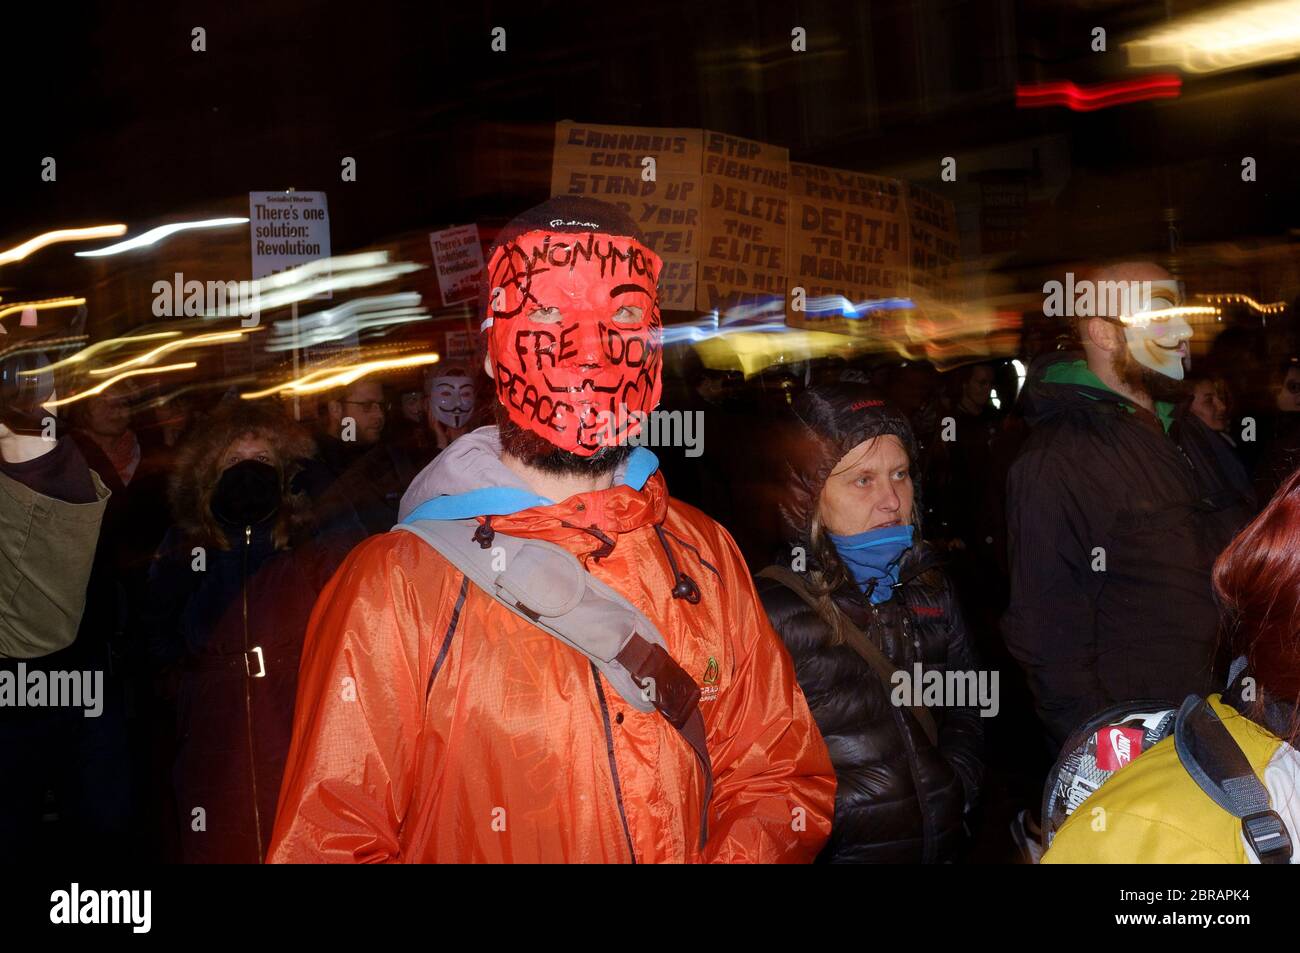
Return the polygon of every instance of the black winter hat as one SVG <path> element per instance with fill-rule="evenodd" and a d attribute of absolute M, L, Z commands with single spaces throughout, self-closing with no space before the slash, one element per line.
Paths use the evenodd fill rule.
<path fill-rule="evenodd" d="M 530 231 L 543 230 L 561 233 L 581 233 L 596 232 L 621 237 L 630 237 L 645 245 L 644 236 L 630 215 L 619 206 L 584 196 L 562 196 L 554 197 L 524 212 L 505 225 L 499 233 L 489 254 L 489 258 L 496 249 Z"/>
<path fill-rule="evenodd" d="M 918 449 L 909 421 L 903 413 L 884 400 L 875 388 L 859 383 L 842 382 L 813 387 L 796 397 L 792 404 L 793 426 L 787 457 L 788 470 L 780 510 L 785 535 L 790 542 L 805 544 L 809 541 L 811 523 L 816 504 L 830 474 L 849 451 L 863 442 L 882 435 L 894 435 L 901 441 L 911 464 L 914 492 L 919 501 L 920 489 L 917 468 Z"/>

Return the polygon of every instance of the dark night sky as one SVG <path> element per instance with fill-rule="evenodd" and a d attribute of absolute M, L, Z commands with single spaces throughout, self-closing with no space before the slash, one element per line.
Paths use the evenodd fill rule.
<path fill-rule="evenodd" d="M 513 141 L 496 123 L 524 123 L 533 133 L 516 164 L 545 174 L 547 128 L 557 119 L 712 128 L 791 146 L 792 158 L 870 170 L 1044 133 L 1068 134 L 1075 176 L 1061 203 L 1085 207 L 1117 177 L 1161 191 L 1169 181 L 1150 172 L 1160 162 L 1174 169 L 1173 187 L 1184 204 L 1190 238 L 1279 233 L 1294 225 L 1296 177 L 1272 175 L 1272 185 L 1244 191 L 1219 176 L 1246 153 L 1274 172 L 1298 155 L 1297 95 L 1291 66 L 1197 83 L 1230 91 L 1206 103 L 1162 109 L 1146 105 L 1088 115 L 1015 111 L 1007 78 L 1102 80 L 1116 61 L 1089 56 L 1087 23 L 1108 22 L 1116 32 L 1151 21 L 1163 4 L 1008 2 L 744 3 L 576 4 L 335 4 L 298 0 L 263 4 L 31 4 L 17 20 L 12 6 L 5 9 L 10 84 L 0 196 L 0 245 L 54 226 L 105 220 L 141 223 L 222 201 L 241 201 L 248 190 L 287 187 L 329 190 L 336 249 L 345 250 L 399 231 L 446 222 L 503 218 L 536 196 L 506 150 Z M 801 57 L 788 49 L 792 22 L 809 30 L 810 51 Z M 507 28 L 508 53 L 491 53 L 488 34 L 496 24 Z M 358 159 L 358 182 L 339 183 L 341 157 Z M 58 158 L 58 182 L 40 182 L 40 159 Z M 190 29 L 207 29 L 207 53 L 190 51 Z M 1012 18 L 1000 31 L 999 10 Z"/>

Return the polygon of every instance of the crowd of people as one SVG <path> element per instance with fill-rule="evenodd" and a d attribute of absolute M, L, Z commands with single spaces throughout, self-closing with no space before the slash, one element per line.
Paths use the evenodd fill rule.
<path fill-rule="evenodd" d="M 0 756 L 7 783 L 0 789 L 0 853 L 12 858 L 67 855 L 107 859 L 130 853 L 160 861 L 257 863 L 264 857 L 272 828 L 292 720 L 303 635 L 317 595 L 350 550 L 368 535 L 393 528 L 404 488 L 430 459 L 473 425 L 476 399 L 466 369 L 440 365 L 419 379 L 384 382 L 363 378 L 316 401 L 316 420 L 295 420 L 287 405 L 218 393 L 206 404 L 184 395 L 149 408 L 128 386 L 77 403 L 62 440 L 18 436 L 1 424 L 5 491 L 20 487 L 70 505 L 104 501 L 78 625 L 54 652 L 50 639 L 33 648 L 4 644 L 0 665 L 12 672 L 104 672 L 102 711 L 93 718 L 57 707 L 0 710 Z M 50 629 L 49 608 L 19 603 L 11 625 Z M 30 547 L 11 559 L 30 573 L 60 573 L 57 556 L 36 564 Z M 8 445 L 25 438 L 36 457 L 19 461 Z M 61 524 L 35 528 L 58 548 Z"/>
<path fill-rule="evenodd" d="M 1231 362 L 1188 376 L 1186 326 L 1091 315 L 1066 322 L 1064 347 L 1034 355 L 1013 406 L 1005 362 L 973 363 L 944 375 L 918 364 L 826 361 L 740 402 L 700 371 L 666 381 L 655 280 L 662 264 L 624 212 L 591 199 L 553 199 L 506 225 L 489 255 L 483 367 L 434 365 L 418 381 L 363 377 L 295 416 L 279 401 L 176 398 L 139 413 L 126 386 L 77 402 L 67 437 L 24 451 L 11 417 L 0 426 L 0 486 L 103 512 L 76 637 L 18 638 L 7 620 L 0 666 L 106 672 L 103 715 L 38 708 L 0 711 L 0 853 L 201 862 L 425 861 L 430 862 L 937 862 L 1003 858 L 993 841 L 1035 862 L 1043 854 L 1036 800 L 1049 767 L 1078 726 L 1116 702 L 1209 696 L 1292 826 L 1300 668 L 1292 637 L 1299 629 L 1300 361 L 1281 361 L 1262 406 L 1249 405 Z M 1123 836 L 1101 836 L 1073 817 L 1043 860 L 1256 859 L 1231 822 L 1207 817 L 1169 751 L 1148 753 L 1101 790 Z M 633 445 L 592 418 L 611 393 L 632 409 L 649 409 L 672 402 L 706 411 L 702 462 Z M 1153 263 L 1130 262 L 1093 269 L 1094 280 L 1150 282 L 1180 304 L 1173 276 Z M 994 698 L 920 689 L 991 675 Z M 535 270 L 538 258 L 583 241 L 606 250 Z"/>

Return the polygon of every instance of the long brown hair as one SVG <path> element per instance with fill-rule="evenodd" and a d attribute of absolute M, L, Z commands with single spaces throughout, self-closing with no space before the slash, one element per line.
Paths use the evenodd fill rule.
<path fill-rule="evenodd" d="M 1291 705 L 1292 713 L 1287 742 L 1294 742 L 1300 734 L 1300 544 L 1300 469 L 1291 475 L 1260 514 L 1232 540 L 1216 561 L 1213 572 L 1213 585 L 1224 611 L 1224 633 L 1235 656 L 1246 655 L 1248 665 L 1247 672 L 1277 701 Z M 1258 692 L 1247 714 L 1261 721 L 1265 700 Z"/>

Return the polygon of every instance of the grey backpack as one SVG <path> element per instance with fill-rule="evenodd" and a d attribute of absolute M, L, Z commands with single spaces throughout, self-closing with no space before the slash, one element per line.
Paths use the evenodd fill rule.
<path fill-rule="evenodd" d="M 514 537 L 501 533 L 483 534 L 477 520 L 413 520 L 393 527 L 416 535 L 438 551 L 480 589 L 516 614 L 588 658 L 627 703 L 642 712 L 658 711 L 691 747 L 706 777 L 700 836 L 701 848 L 707 839 L 707 814 L 714 786 L 700 705 L 700 687 L 668 653 L 666 641 L 653 622 L 616 591 L 587 572 L 574 555 L 558 545 L 541 540 Z"/>

